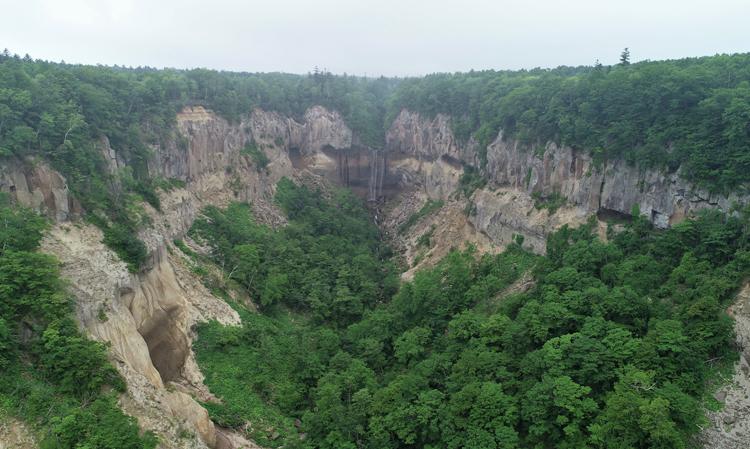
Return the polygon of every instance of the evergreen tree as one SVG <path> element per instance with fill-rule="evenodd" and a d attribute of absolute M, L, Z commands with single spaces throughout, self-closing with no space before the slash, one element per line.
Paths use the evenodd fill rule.
<path fill-rule="evenodd" d="M 630 53 L 628 49 L 628 47 L 626 47 L 623 51 L 620 56 L 620 64 L 618 64 L 622 67 L 626 67 L 630 65 Z"/>

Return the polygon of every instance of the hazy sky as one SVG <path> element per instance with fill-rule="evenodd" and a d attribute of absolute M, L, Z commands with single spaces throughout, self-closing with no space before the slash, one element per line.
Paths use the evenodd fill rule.
<path fill-rule="evenodd" d="M 305 74 L 317 66 L 339 74 L 400 76 L 487 69 L 513 69 L 570 65 L 592 65 L 598 58 L 604 65 L 616 63 L 624 46 L 630 49 L 632 61 L 665 59 L 750 51 L 750 1 L 746 0 L 565 0 L 460 0 L 369 0 L 243 0 L 0 0 L 0 48 L 6 47 L 12 52 L 49 60 L 93 64 L 188 68 L 203 67 L 236 71 L 280 71 Z"/>

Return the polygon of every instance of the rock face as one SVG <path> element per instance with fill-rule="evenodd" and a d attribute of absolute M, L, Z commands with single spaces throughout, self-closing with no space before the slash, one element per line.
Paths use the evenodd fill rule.
<path fill-rule="evenodd" d="M 206 411 L 189 394 L 204 401 L 216 400 L 201 383 L 203 379 L 191 349 L 193 336 L 190 329 L 194 323 L 214 319 L 228 325 L 239 325 L 239 316 L 222 300 L 215 297 L 194 277 L 177 249 L 166 250 L 171 239 L 184 236 L 201 209 L 207 205 L 226 206 L 231 200 L 251 202 L 260 220 L 272 225 L 285 225 L 283 214 L 266 200 L 273 197 L 278 179 L 294 174 L 289 150 L 306 155 L 360 148 L 361 144 L 336 113 L 316 107 L 307 112 L 304 124 L 259 110 L 234 126 L 209 111 L 198 108 L 178 114 L 176 127 L 181 138 L 164 148 L 154 148 L 156 155 L 149 168 L 151 175 L 184 180 L 187 188 L 161 193 L 161 212 L 143 204 L 154 224 L 138 233 L 152 255 L 146 271 L 131 275 L 113 252 L 103 245 L 101 230 L 83 223 L 67 224 L 81 213 L 77 203 L 68 196 L 65 179 L 42 162 L 5 161 L 0 167 L 0 190 L 10 195 L 12 202 L 24 204 L 57 221 L 42 243 L 42 251 L 54 254 L 64 263 L 63 276 L 70 281 L 70 289 L 77 299 L 77 315 L 82 327 L 94 338 L 111 343 L 115 362 L 127 381 L 129 394 L 121 396 L 121 404 L 126 412 L 138 417 L 142 427 L 157 430 L 167 447 L 232 447 L 238 444 L 254 447 L 238 435 L 217 431 Z M 258 142 L 270 161 L 265 170 L 259 170 L 252 158 L 239 153 L 251 138 Z M 104 157 L 112 175 L 127 164 L 104 137 L 101 142 Z M 179 438 L 187 430 L 199 438 L 189 441 Z M 109 188 L 114 193 L 121 187 L 115 182 Z"/>
<path fill-rule="evenodd" d="M 65 264 L 63 271 L 77 299 L 77 319 L 93 338 L 111 342 L 114 361 L 127 380 L 129 393 L 119 401 L 126 412 L 138 417 L 141 427 L 159 432 L 166 447 L 253 447 L 254 443 L 215 427 L 193 396 L 202 401 L 216 401 L 205 386 L 191 348 L 193 323 L 213 319 L 229 325 L 239 324 L 239 315 L 212 294 L 191 273 L 187 258 L 169 244 L 174 238 L 183 238 L 202 208 L 208 205 L 225 206 L 231 201 L 251 202 L 259 220 L 276 227 L 287 224 L 282 214 L 270 201 L 281 176 L 292 177 L 301 171 L 308 177 L 324 176 L 339 186 L 347 186 L 363 199 L 375 201 L 377 219 L 384 229 L 394 233 L 404 218 L 419 209 L 428 198 L 447 202 L 445 206 L 411 228 L 400 248 L 411 264 L 417 257 L 422 261 L 404 275 L 408 278 L 418 268 L 429 264 L 466 240 L 475 242 L 481 251 L 500 252 L 517 233 L 525 236 L 525 248 L 544 253 L 546 234 L 567 223 L 575 226 L 596 213 L 603 217 L 628 215 L 635 203 L 660 229 L 685 218 L 689 212 L 708 208 L 728 211 L 734 200 L 746 205 L 748 197 L 720 197 L 696 190 L 677 173 L 667 174 L 628 165 L 619 159 L 597 168 L 586 154 L 550 143 L 538 154 L 500 136 L 487 148 L 488 185 L 467 197 L 452 195 L 459 186 L 463 163 L 479 167 L 475 141 L 459 144 L 451 132 L 449 117 L 440 115 L 431 120 L 403 110 L 388 131 L 386 151 L 375 151 L 365 146 L 336 113 L 317 106 L 307 111 L 301 123 L 277 114 L 258 110 L 232 125 L 211 112 L 198 107 L 181 111 L 176 120 L 177 139 L 164 147 L 154 147 L 156 156 L 149 165 L 150 175 L 183 180 L 187 185 L 161 194 L 161 211 L 142 205 L 154 223 L 138 233 L 152 255 L 147 268 L 133 275 L 102 242 L 101 232 L 92 226 L 66 223 L 83 212 L 68 194 L 64 179 L 45 164 L 11 160 L 0 165 L 0 188 L 15 202 L 23 203 L 58 221 L 42 242 L 42 251 L 57 255 Z M 534 195 L 548 198 L 558 194 L 568 199 L 554 214 L 536 208 Z M 105 159 L 113 175 L 126 163 L 105 138 L 101 142 Z M 241 150 L 253 140 L 270 160 L 264 169 Z M 715 418 L 744 432 L 744 412 Z M 415 247 L 418 236 L 431 231 L 437 244 L 428 251 Z M 400 204 L 382 209 L 383 199 L 402 197 Z M 198 438 L 181 439 L 187 430 Z M 109 188 L 114 193 L 121 187 L 115 182 Z"/>
<path fill-rule="evenodd" d="M 489 185 L 483 190 L 477 191 L 471 199 L 477 213 L 470 220 L 477 230 L 489 236 L 495 245 L 508 245 L 512 233 L 525 235 L 535 252 L 543 252 L 546 234 L 567 223 L 580 224 L 594 213 L 604 217 L 628 217 L 635 204 L 661 230 L 685 218 L 689 213 L 707 209 L 716 209 L 728 212 L 735 201 L 741 205 L 750 204 L 750 196 L 733 193 L 727 196 L 712 194 L 697 188 L 690 182 L 680 177 L 680 170 L 674 173 L 663 173 L 658 170 L 628 165 L 624 159 L 618 159 L 596 166 L 589 155 L 566 146 L 560 147 L 549 141 L 542 152 L 525 147 L 511 139 L 504 140 L 502 131 L 487 149 L 487 165 L 485 169 L 489 175 Z M 457 171 L 462 163 L 480 167 L 474 141 L 459 146 L 451 132 L 449 116 L 439 115 L 431 120 L 416 113 L 403 110 L 387 132 L 387 149 L 389 159 L 395 155 L 411 159 L 412 178 L 424 180 L 421 186 L 431 199 L 445 199 L 458 185 Z M 534 217 L 534 204 L 555 195 L 564 196 L 568 202 L 560 209 L 561 217 Z M 542 197 L 538 200 L 532 198 L 535 194 Z"/>
<path fill-rule="evenodd" d="M 750 394 L 750 329 L 750 287 L 746 278 L 743 287 L 737 296 L 737 300 L 726 310 L 735 320 L 736 343 L 742 349 L 740 353 L 740 363 L 735 368 L 737 373 L 730 379 L 723 379 L 724 384 L 713 396 L 718 401 L 724 403 L 724 407 L 716 412 L 706 411 L 709 424 L 700 435 L 699 440 L 705 447 L 715 449 L 746 449 L 750 440 L 750 404 L 747 399 Z"/>
<path fill-rule="evenodd" d="M 68 190 L 65 181 L 61 175 L 50 168 L 46 162 L 40 161 L 21 161 L 17 159 L 11 159 L 0 165 L 0 191 L 10 195 L 11 203 L 21 203 L 37 211 L 42 215 L 51 217 L 58 221 L 69 221 L 72 213 L 75 217 L 80 212 L 80 208 L 75 200 L 68 196 Z"/>

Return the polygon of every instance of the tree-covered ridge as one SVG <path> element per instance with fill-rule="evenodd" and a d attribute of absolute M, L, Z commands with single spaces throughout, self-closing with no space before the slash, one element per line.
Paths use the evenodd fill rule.
<path fill-rule="evenodd" d="M 454 120 L 453 127 L 457 137 L 466 141 L 473 133 L 483 151 L 502 129 L 505 136 L 517 138 L 522 144 L 537 145 L 548 140 L 588 150 L 599 161 L 622 156 L 632 163 L 672 170 L 683 164 L 685 174 L 711 189 L 727 190 L 750 180 L 750 53 L 663 61 L 647 61 L 610 67 L 597 66 L 579 71 L 540 70 L 509 72 L 481 71 L 451 74 L 437 74 L 404 80 L 393 95 L 386 118 L 391 122 L 403 107 L 433 117 L 437 113 L 449 114 Z"/>
<path fill-rule="evenodd" d="M 236 122 L 257 108 L 300 119 L 311 106 L 320 105 L 339 112 L 346 123 L 366 144 L 378 149 L 384 145 L 382 127 L 387 99 L 401 80 L 382 78 L 368 79 L 344 75 L 338 76 L 326 71 L 300 75 L 280 73 L 237 73 L 203 69 L 185 70 L 130 69 L 115 67 L 61 64 L 10 56 L 7 50 L 0 54 L 0 65 L 4 66 L 0 80 L 3 128 L 0 135 L 9 137 L 4 146 L 0 147 L 0 156 L 14 154 L 21 156 L 28 154 L 47 156 L 63 143 L 65 133 L 73 127 L 68 138 L 78 137 L 85 140 L 107 136 L 115 149 L 132 153 L 134 169 L 141 157 L 148 157 L 144 144 L 164 144 L 171 138 L 170 129 L 176 113 L 185 106 L 199 105 L 212 109 L 230 122 Z"/>
<path fill-rule="evenodd" d="M 290 229 L 265 230 L 262 239 L 246 208 L 235 205 L 224 211 L 206 211 L 211 221 L 201 221 L 192 232 L 212 244 L 217 262 L 264 308 L 257 314 L 235 304 L 243 319 L 242 328 L 224 327 L 217 323 L 201 324 L 194 348 L 211 390 L 226 403 L 207 405 L 214 420 L 237 428 L 251 421 L 250 433 L 267 445 L 318 448 L 500 448 L 529 447 L 622 448 L 626 447 L 695 448 L 695 437 L 705 423 L 701 405 L 713 403 L 707 388 L 719 367 L 730 368 L 737 355 L 731 339 L 732 319 L 723 311 L 750 269 L 748 217 L 727 217 L 717 212 L 703 213 L 662 232 L 654 231 L 646 218 L 639 215 L 621 231 L 609 230 L 609 243 L 601 242 L 590 225 L 549 234 L 546 258 L 528 253 L 513 243 L 504 254 L 480 256 L 473 247 L 451 253 L 434 268 L 417 272 L 413 281 L 398 285 L 391 266 L 375 259 L 367 223 L 357 211 L 336 217 L 347 206 L 283 181 L 276 197 L 290 217 Z M 355 245 L 335 256 L 325 247 L 334 236 Z M 530 272 L 535 286 L 524 294 L 508 286 Z M 298 418 L 307 437 L 301 441 L 291 423 Z M 283 285 L 271 301 L 264 292 Z M 231 263 L 220 258 L 224 253 L 235 257 Z"/>
<path fill-rule="evenodd" d="M 152 431 L 140 437 L 137 420 L 124 414 L 116 405 L 119 392 L 125 392 L 125 381 L 107 359 L 106 346 L 90 340 L 78 331 L 77 322 L 71 317 L 73 301 L 65 292 L 65 284 L 59 278 L 60 268 L 56 258 L 36 252 L 43 232 L 48 226 L 47 221 L 22 206 L 8 207 L 7 197 L 0 196 L 0 221 L 4 224 L 0 229 L 0 373 L 0 419 L 7 413 L 23 420 L 40 432 L 42 439 L 40 446 L 45 449 L 80 448 L 136 449 L 156 447 L 157 441 Z"/>
<path fill-rule="evenodd" d="M 44 159 L 65 176 L 69 189 L 88 214 L 87 218 L 105 231 L 105 241 L 134 272 L 149 258 L 145 245 L 134 235 L 142 224 L 151 220 L 138 206 L 144 200 L 159 210 L 160 202 L 156 187 L 171 188 L 161 180 L 148 178 L 148 161 L 155 155 L 150 147 L 183 140 L 174 132 L 175 114 L 185 106 L 201 105 L 214 110 L 232 123 L 240 120 L 241 115 L 251 113 L 255 107 L 299 118 L 313 105 L 322 105 L 338 112 L 364 143 L 376 148 L 384 146 L 382 127 L 386 101 L 399 80 L 382 78 L 368 80 L 319 72 L 305 76 L 278 73 L 262 74 L 220 72 L 203 69 L 184 71 L 59 64 L 12 56 L 6 51 L 0 54 L 0 160 L 7 157 Z M 129 166 L 123 173 L 112 174 L 102 153 L 104 136 Z M 115 184 L 121 185 L 125 190 L 116 192 Z M 264 156 L 257 152 L 253 156 L 257 159 Z"/>

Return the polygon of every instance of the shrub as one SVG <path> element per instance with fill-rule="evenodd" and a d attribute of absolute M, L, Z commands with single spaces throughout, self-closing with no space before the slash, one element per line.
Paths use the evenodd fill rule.
<path fill-rule="evenodd" d="M 259 148 L 258 143 L 254 140 L 246 142 L 245 146 L 240 150 L 240 154 L 251 157 L 255 162 L 258 173 L 265 169 L 270 162 L 270 160 L 266 154 Z"/>

